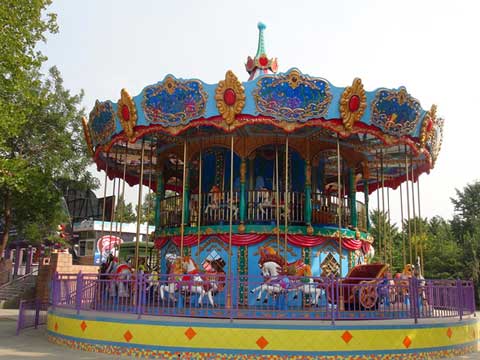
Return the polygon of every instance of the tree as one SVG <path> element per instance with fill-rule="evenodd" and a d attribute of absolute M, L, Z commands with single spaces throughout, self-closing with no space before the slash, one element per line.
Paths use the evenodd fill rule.
<path fill-rule="evenodd" d="M 43 15 L 43 11 L 50 4 L 50 0 L 39 0 L 28 2 L 6 0 L 0 7 L 0 27 L 2 31 L 2 50 L 0 57 L 0 145 L 0 214 L 3 224 L 3 232 L 0 247 L 0 255 L 8 242 L 9 230 L 14 227 L 27 237 L 32 236 L 43 238 L 50 236 L 59 223 L 63 222 L 66 216 L 62 203 L 62 193 L 56 186 L 56 181 L 63 178 L 81 180 L 91 184 L 91 178 L 85 169 L 89 161 L 86 155 L 86 147 L 82 139 L 81 122 L 82 111 L 77 110 L 83 94 L 72 95 L 63 86 L 63 81 L 58 70 L 53 67 L 45 77 L 40 72 L 40 66 L 46 58 L 34 48 L 38 42 L 44 40 L 46 32 L 57 32 L 57 27 L 54 14 Z"/>
<path fill-rule="evenodd" d="M 115 211 L 115 221 L 118 222 L 131 223 L 136 222 L 137 218 L 134 212 L 133 211 L 133 207 L 131 203 L 125 204 L 124 198 L 125 197 L 121 196 L 117 203 Z"/>
<path fill-rule="evenodd" d="M 480 294 L 479 290 L 480 282 L 480 202 L 480 180 L 464 187 L 462 191 L 456 189 L 456 193 L 457 197 L 451 199 L 456 213 L 451 223 L 457 241 L 459 242 L 463 249 L 464 276 L 473 279 L 477 290 L 477 302 L 480 298 Z"/>
<path fill-rule="evenodd" d="M 141 222 L 143 223 L 147 223 L 150 225 L 154 225 L 155 223 L 155 203 L 156 195 L 154 192 L 150 192 L 145 195 L 144 200 L 142 204 L 142 217 Z"/>
<path fill-rule="evenodd" d="M 370 215 L 371 225 L 370 233 L 375 240 L 375 256 L 372 262 L 385 262 L 393 264 L 400 264 L 397 260 L 399 256 L 398 253 L 398 239 L 399 233 L 396 224 L 391 224 L 386 213 L 377 210 L 373 210 Z"/>

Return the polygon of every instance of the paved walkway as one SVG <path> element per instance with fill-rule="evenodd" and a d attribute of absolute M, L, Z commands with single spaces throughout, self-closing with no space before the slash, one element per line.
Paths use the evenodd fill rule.
<path fill-rule="evenodd" d="M 45 327 L 43 326 L 38 329 L 27 329 L 22 331 L 19 336 L 15 336 L 16 328 L 16 323 L 18 310 L 10 310 L 0 309 L 0 360 L 5 359 L 11 360 L 24 359 L 32 359 L 30 360 L 45 359 L 91 360 L 98 359 L 106 359 L 111 360 L 120 358 L 125 360 L 129 357 L 123 357 L 78 351 L 71 350 L 65 347 L 51 344 L 47 340 Z M 480 359 L 480 352 L 466 356 L 451 358 L 454 360 L 476 360 Z"/>

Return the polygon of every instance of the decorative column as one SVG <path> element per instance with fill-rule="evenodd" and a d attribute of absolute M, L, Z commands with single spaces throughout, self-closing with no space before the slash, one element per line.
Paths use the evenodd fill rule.
<path fill-rule="evenodd" d="M 255 190 L 255 170 L 254 166 L 255 162 L 255 155 L 254 153 L 250 155 L 248 159 L 249 171 L 249 190 L 251 191 Z"/>
<path fill-rule="evenodd" d="M 356 198 L 355 177 L 355 173 L 354 168 L 349 167 L 351 168 L 348 168 L 349 184 L 349 191 L 350 213 L 350 223 L 352 227 L 357 228 L 357 215 Z"/>
<path fill-rule="evenodd" d="M 364 179 L 364 193 L 365 203 L 366 223 L 366 229 L 368 233 L 370 230 L 369 211 L 369 184 L 368 179 Z"/>
<path fill-rule="evenodd" d="M 157 181 L 156 196 L 155 201 L 155 234 L 158 235 L 160 228 L 161 205 L 162 201 L 164 200 L 165 194 L 165 186 L 164 181 L 163 168 L 159 168 L 158 170 Z"/>
<path fill-rule="evenodd" d="M 305 194 L 305 204 L 304 202 L 305 210 L 304 208 L 305 216 L 305 222 L 307 226 L 311 225 L 312 219 L 312 204 L 311 197 L 312 199 L 311 178 L 311 164 L 310 159 L 306 159 L 308 160 L 305 160 L 305 190 L 304 188 Z"/>
<path fill-rule="evenodd" d="M 240 215 L 240 224 L 244 226 L 246 215 L 246 179 L 247 165 L 246 160 L 243 156 L 241 159 L 240 170 L 240 203 L 239 207 Z"/>

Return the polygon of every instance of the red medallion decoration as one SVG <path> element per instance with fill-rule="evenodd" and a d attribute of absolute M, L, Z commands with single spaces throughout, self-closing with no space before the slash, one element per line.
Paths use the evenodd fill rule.
<path fill-rule="evenodd" d="M 241 112 L 245 104 L 245 93 L 242 85 L 232 71 L 228 70 L 224 80 L 220 81 L 215 92 L 215 98 L 218 110 L 226 122 L 229 127 L 234 123 L 235 116 Z"/>
<path fill-rule="evenodd" d="M 118 101 L 118 105 L 117 114 L 120 120 L 120 122 L 125 133 L 129 140 L 133 140 L 135 134 L 134 129 L 136 125 L 137 119 L 137 114 L 135 104 L 126 89 L 121 89 L 121 97 Z"/>
<path fill-rule="evenodd" d="M 343 120 L 343 124 L 346 131 L 351 131 L 355 122 L 360 120 L 364 113 L 367 105 L 366 100 L 366 94 L 362 84 L 361 79 L 355 78 L 351 86 L 346 88 L 341 97 L 340 104 L 340 113 Z"/>

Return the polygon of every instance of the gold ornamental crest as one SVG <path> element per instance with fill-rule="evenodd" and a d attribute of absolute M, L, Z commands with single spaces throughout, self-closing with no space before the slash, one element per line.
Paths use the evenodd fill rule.
<path fill-rule="evenodd" d="M 362 80 L 356 77 L 353 81 L 352 86 L 346 88 L 343 93 L 341 97 L 340 104 L 340 113 L 343 120 L 343 124 L 346 131 L 351 131 L 355 122 L 360 120 L 364 113 L 367 105 L 366 98 L 366 93 L 363 87 Z"/>
<path fill-rule="evenodd" d="M 225 79 L 219 82 L 215 92 L 215 97 L 217 108 L 228 126 L 232 125 L 235 119 L 235 116 L 240 113 L 245 105 L 245 100 L 246 98 L 243 86 L 233 72 L 229 70 L 226 74 Z"/>
<path fill-rule="evenodd" d="M 434 125 L 436 121 L 436 115 L 437 107 L 434 103 L 431 107 L 430 111 L 427 112 L 424 118 L 421 130 L 420 137 L 420 148 L 424 148 L 426 144 L 431 137 L 432 137 L 434 129 Z"/>
<path fill-rule="evenodd" d="M 126 89 L 121 89 L 121 97 L 118 101 L 117 115 L 120 120 L 123 129 L 129 140 L 133 140 L 135 135 L 134 129 L 136 125 L 137 121 L 137 113 L 135 104 Z"/>
<path fill-rule="evenodd" d="M 85 139 L 90 156 L 93 156 L 94 154 L 92 140 L 89 127 L 88 124 L 88 122 L 85 116 L 83 117 L 82 118 L 82 123 L 84 134 Z"/>

